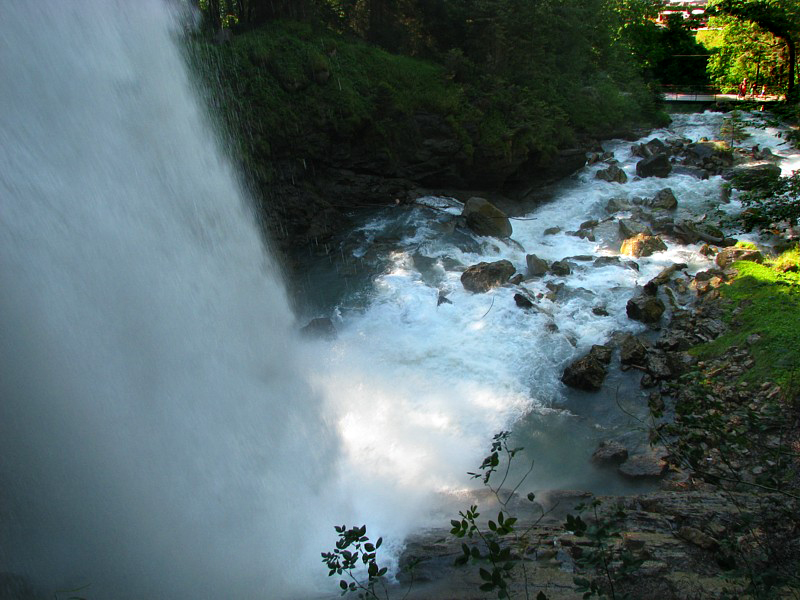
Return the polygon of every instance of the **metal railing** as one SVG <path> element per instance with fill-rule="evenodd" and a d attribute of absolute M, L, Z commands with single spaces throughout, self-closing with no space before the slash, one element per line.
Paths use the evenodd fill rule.
<path fill-rule="evenodd" d="M 715 102 L 719 101 L 734 102 L 738 101 L 765 102 L 778 101 L 780 96 L 772 94 L 747 94 L 743 97 L 735 93 L 724 93 L 714 86 L 693 86 L 661 85 L 660 88 L 662 97 L 665 101 L 690 102 Z"/>

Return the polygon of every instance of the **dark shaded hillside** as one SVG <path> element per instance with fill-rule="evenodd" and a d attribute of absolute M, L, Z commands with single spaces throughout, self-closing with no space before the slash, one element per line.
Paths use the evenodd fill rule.
<path fill-rule="evenodd" d="M 271 20 L 260 27 L 234 34 L 226 44 L 196 43 L 197 54 L 208 60 L 214 107 L 224 115 L 246 175 L 263 206 L 268 230 L 284 250 L 326 238 L 342 226 L 345 213 L 353 207 L 403 202 L 418 195 L 418 188 L 480 191 L 520 199 L 534 185 L 563 177 L 583 165 L 585 149 L 594 145 L 592 140 L 622 134 L 660 118 L 652 95 L 634 75 L 621 83 L 608 73 L 591 69 L 589 58 L 561 57 L 542 64 L 542 77 L 514 78 L 475 63 L 460 52 L 449 52 L 440 63 L 394 54 L 357 39 L 304 23 Z M 563 69 L 580 63 L 581 68 Z"/>

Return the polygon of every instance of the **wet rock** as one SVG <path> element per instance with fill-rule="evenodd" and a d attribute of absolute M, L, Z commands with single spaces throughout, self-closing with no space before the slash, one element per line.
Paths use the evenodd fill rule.
<path fill-rule="evenodd" d="M 593 266 L 597 267 L 614 266 L 621 266 L 621 259 L 617 256 L 600 256 L 593 261 Z"/>
<path fill-rule="evenodd" d="M 465 289 L 474 293 L 483 293 L 495 287 L 505 284 L 514 275 L 515 269 L 512 263 L 506 259 L 489 263 L 482 262 L 467 268 L 461 276 L 461 282 Z"/>
<path fill-rule="evenodd" d="M 677 165 L 673 167 L 671 174 L 676 175 L 688 175 L 696 178 L 702 180 L 708 179 L 710 175 L 709 172 L 701 167 L 681 165 Z"/>
<path fill-rule="evenodd" d="M 586 165 L 592 165 L 597 163 L 602 160 L 602 152 L 586 152 Z"/>
<path fill-rule="evenodd" d="M 607 372 L 606 366 L 598 357 L 595 353 L 592 352 L 570 364 L 565 370 L 562 376 L 561 381 L 566 385 L 570 387 L 587 391 L 596 391 L 601 388 Z"/>
<path fill-rule="evenodd" d="M 534 254 L 526 254 L 527 274 L 531 277 L 541 277 L 547 273 L 549 269 L 548 263 Z"/>
<path fill-rule="evenodd" d="M 555 227 L 551 227 L 544 230 L 543 235 L 555 235 L 561 232 L 563 228 L 556 226 Z"/>
<path fill-rule="evenodd" d="M 586 229 L 590 229 L 598 225 L 599 221 L 595 219 L 592 219 L 585 221 L 580 224 L 579 229 L 583 230 Z"/>
<path fill-rule="evenodd" d="M 675 272 L 687 268 L 687 263 L 675 263 L 661 270 L 662 271 L 647 283 L 657 286 L 666 284 L 672 277 Z"/>
<path fill-rule="evenodd" d="M 608 310 L 605 307 L 601 306 L 596 306 L 592 308 L 592 313 L 598 316 L 602 316 L 604 317 L 609 316 Z"/>
<path fill-rule="evenodd" d="M 650 375 L 657 380 L 661 380 L 670 378 L 672 374 L 666 352 L 662 350 L 652 349 L 647 352 L 645 359 L 645 367 Z"/>
<path fill-rule="evenodd" d="M 725 269 L 737 261 L 743 260 L 761 263 L 763 262 L 763 256 L 760 251 L 751 248 L 739 247 L 727 247 L 721 250 L 716 256 L 715 261 L 720 268 Z"/>
<path fill-rule="evenodd" d="M 642 365 L 646 357 L 648 348 L 642 340 L 631 334 L 624 334 L 619 344 L 620 350 L 620 362 L 623 364 L 635 364 Z"/>
<path fill-rule="evenodd" d="M 656 452 L 651 452 L 646 454 L 637 455 L 630 457 L 618 467 L 618 472 L 624 476 L 633 479 L 652 478 L 661 477 L 666 471 L 668 466 L 665 460 Z"/>
<path fill-rule="evenodd" d="M 563 260 L 553 262 L 550 266 L 550 270 L 554 275 L 561 276 L 567 276 L 571 274 L 572 270 L 572 264 L 565 260 Z"/>
<path fill-rule="evenodd" d="M 626 447 L 617 441 L 605 440 L 600 442 L 599 446 L 592 455 L 592 461 L 601 464 L 620 464 L 628 458 L 628 451 Z"/>
<path fill-rule="evenodd" d="M 330 318 L 324 317 L 312 319 L 309 323 L 300 330 L 301 334 L 307 337 L 327 339 L 335 339 L 337 335 L 337 332 Z"/>
<path fill-rule="evenodd" d="M 520 293 L 516 293 L 514 296 L 514 300 L 517 306 L 523 309 L 530 309 L 534 307 L 534 303 L 526 296 Z"/>
<path fill-rule="evenodd" d="M 614 251 L 618 251 L 621 243 L 618 224 L 612 218 L 601 223 L 592 230 L 594 239 L 602 246 Z"/>
<path fill-rule="evenodd" d="M 647 204 L 652 208 L 666 210 L 674 210 L 678 204 L 677 200 L 671 188 L 664 188 L 657 193 Z"/>
<path fill-rule="evenodd" d="M 672 167 L 667 154 L 658 154 L 640 161 L 636 164 L 636 172 L 638 176 L 643 178 L 652 176 L 664 178 L 670 174 Z"/>
<path fill-rule="evenodd" d="M 608 213 L 614 213 L 618 212 L 631 210 L 633 205 L 628 199 L 620 197 L 616 197 L 609 200 L 605 208 Z"/>
<path fill-rule="evenodd" d="M 686 152 L 686 158 L 685 162 L 695 165 L 702 165 L 708 163 L 712 163 L 716 160 L 719 163 L 726 166 L 733 164 L 733 154 L 730 148 L 725 144 L 720 142 L 706 141 L 702 141 L 688 145 Z"/>
<path fill-rule="evenodd" d="M 518 285 L 522 283 L 523 283 L 524 279 L 523 275 L 518 273 L 509 279 L 509 283 L 514 285 Z"/>
<path fill-rule="evenodd" d="M 624 241 L 620 251 L 623 254 L 636 257 L 645 257 L 650 256 L 656 252 L 667 250 L 666 244 L 657 236 L 651 236 L 644 233 L 640 233 Z"/>
<path fill-rule="evenodd" d="M 510 237 L 512 234 L 512 226 L 507 216 L 499 209 L 492 204 L 486 199 L 478 197 L 471 197 L 467 202 L 464 207 L 462 214 L 466 219 L 467 226 L 473 231 L 479 235 L 490 236 L 502 238 Z"/>
<path fill-rule="evenodd" d="M 718 542 L 707 534 L 696 528 L 687 526 L 682 526 L 677 533 L 677 537 L 685 541 L 705 550 L 713 551 L 718 548 Z"/>
<path fill-rule="evenodd" d="M 570 235 L 573 235 L 582 239 L 587 239 L 594 242 L 595 238 L 593 229 L 581 229 L 575 232 L 566 232 Z"/>
<path fill-rule="evenodd" d="M 626 183 L 628 180 L 627 174 L 619 167 L 615 165 L 612 165 L 607 168 L 596 172 L 595 177 L 603 181 L 614 182 L 622 184 Z"/>
<path fill-rule="evenodd" d="M 668 147 L 663 141 L 658 138 L 655 138 L 647 142 L 637 145 L 632 149 L 632 153 L 636 156 L 647 158 L 660 154 L 668 152 Z"/>
<path fill-rule="evenodd" d="M 606 345 L 593 345 L 590 351 L 589 355 L 592 356 L 600 362 L 606 365 L 610 364 L 612 357 L 613 351 L 611 347 Z"/>
<path fill-rule="evenodd" d="M 754 163 L 735 167 L 729 176 L 733 186 L 738 189 L 748 191 L 758 188 L 767 186 L 777 181 L 781 174 L 781 169 L 778 165 L 768 162 Z"/>
<path fill-rule="evenodd" d="M 620 235 L 624 241 L 625 240 L 632 238 L 640 234 L 644 234 L 648 236 L 652 236 L 652 232 L 648 226 L 638 221 L 631 219 L 620 219 L 618 223 Z"/>
<path fill-rule="evenodd" d="M 626 312 L 629 318 L 646 323 L 655 323 L 659 321 L 665 310 L 665 305 L 658 297 L 643 293 L 628 300 L 626 307 Z"/>

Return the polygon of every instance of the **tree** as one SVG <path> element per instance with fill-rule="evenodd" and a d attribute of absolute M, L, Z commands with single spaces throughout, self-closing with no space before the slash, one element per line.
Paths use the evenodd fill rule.
<path fill-rule="evenodd" d="M 712 15 L 727 15 L 743 21 L 750 22 L 779 39 L 786 45 L 788 53 L 786 64 L 787 72 L 787 98 L 794 100 L 796 95 L 796 82 L 797 44 L 800 37 L 800 9 L 794 0 L 721 0 L 709 9 Z"/>

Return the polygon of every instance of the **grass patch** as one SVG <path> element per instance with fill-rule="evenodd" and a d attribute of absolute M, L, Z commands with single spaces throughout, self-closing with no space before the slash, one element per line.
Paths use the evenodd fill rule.
<path fill-rule="evenodd" d="M 800 367 L 800 272 L 782 272 L 773 265 L 798 260 L 798 250 L 793 250 L 775 260 L 772 266 L 743 261 L 733 263 L 739 274 L 732 283 L 721 288 L 722 297 L 727 301 L 725 319 L 731 327 L 730 331 L 712 342 L 695 348 L 692 353 L 702 359 L 716 358 L 733 346 L 749 346 L 756 365 L 743 373 L 741 379 L 749 382 L 772 381 L 784 385 L 796 378 Z"/>

